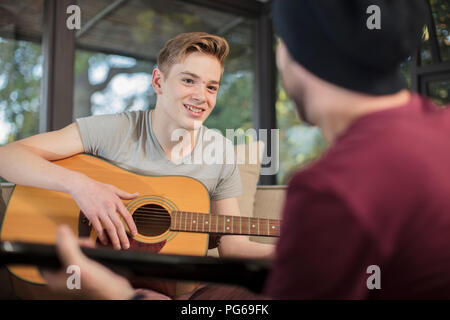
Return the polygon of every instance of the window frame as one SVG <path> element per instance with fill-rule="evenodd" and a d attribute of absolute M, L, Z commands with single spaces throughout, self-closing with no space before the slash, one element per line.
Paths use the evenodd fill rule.
<path fill-rule="evenodd" d="M 69 30 L 64 26 L 67 16 L 66 9 L 69 5 L 76 4 L 76 0 L 45 0 L 42 42 L 44 59 L 44 70 L 41 91 L 40 132 L 53 131 L 64 127 L 73 122 L 74 64 L 76 30 Z M 272 30 L 272 21 L 270 11 L 272 1 L 247 0 L 249 1 L 223 0 L 210 1 L 204 0 L 183 0 L 186 2 L 207 7 L 212 9 L 225 11 L 256 20 L 254 44 L 260 54 L 255 60 L 254 110 L 252 116 L 253 125 L 255 129 L 271 129 L 276 128 L 275 108 L 276 94 L 276 74 L 274 44 L 274 38 Z M 261 176 L 260 184 L 276 184 L 276 175 L 271 176 Z M 88 50 L 90 48 L 80 48 Z"/>
<path fill-rule="evenodd" d="M 75 38 L 74 30 L 69 30 L 66 26 L 67 13 L 66 12 L 68 6 L 76 4 L 76 0 L 45 0 L 44 6 L 43 21 L 42 47 L 44 57 L 43 72 L 43 76 L 41 84 L 41 104 L 39 130 L 41 133 L 60 129 L 72 123 L 73 100 Z"/>
<path fill-rule="evenodd" d="M 44 11 L 42 42 L 44 61 L 44 69 L 41 89 L 40 132 L 50 131 L 59 129 L 73 122 L 74 67 L 75 45 L 75 30 L 69 30 L 64 26 L 67 16 L 66 9 L 69 5 L 76 4 L 76 0 L 45 0 Z M 255 58 L 255 65 L 254 106 L 252 116 L 253 128 L 257 129 L 277 129 L 275 102 L 277 98 L 276 92 L 277 78 L 274 47 L 275 39 L 272 28 L 271 5 L 273 0 L 250 0 L 246 1 L 232 0 L 183 0 L 189 3 L 204 6 L 212 9 L 225 11 L 255 20 L 254 44 L 259 54 Z M 450 76 L 450 63 L 441 60 L 430 4 L 427 0 L 428 5 L 427 20 L 427 25 L 429 29 L 433 64 L 425 66 L 418 65 L 420 54 L 418 49 L 412 57 L 410 67 L 411 85 L 411 90 L 427 96 L 427 83 Z M 276 184 L 276 175 L 260 177 L 259 184 Z M 40 39 L 22 39 L 36 41 Z M 269 149 L 267 154 L 271 154 Z"/>

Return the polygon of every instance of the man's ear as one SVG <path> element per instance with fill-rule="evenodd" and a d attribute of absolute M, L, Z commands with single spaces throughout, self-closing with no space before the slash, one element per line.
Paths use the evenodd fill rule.
<path fill-rule="evenodd" d="M 152 76 L 152 85 L 154 90 L 156 94 L 160 94 L 159 95 L 163 93 L 163 88 L 164 76 L 162 72 L 159 68 L 155 68 L 153 71 Z"/>

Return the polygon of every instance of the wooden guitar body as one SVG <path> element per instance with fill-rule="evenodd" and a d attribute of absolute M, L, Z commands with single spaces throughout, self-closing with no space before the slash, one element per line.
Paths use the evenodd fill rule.
<path fill-rule="evenodd" d="M 151 177 L 137 174 L 127 171 L 105 161 L 89 155 L 80 154 L 54 163 L 66 168 L 83 173 L 95 180 L 116 186 L 123 190 L 131 193 L 138 192 L 140 197 L 124 202 L 127 208 L 133 216 L 137 225 L 139 234 L 130 241 L 133 249 L 154 252 L 200 256 L 207 255 L 209 235 L 205 233 L 174 231 L 169 230 L 171 211 L 192 211 L 206 214 L 210 213 L 210 200 L 208 192 L 202 183 L 190 177 L 177 176 Z M 54 244 L 57 227 L 61 224 L 66 224 L 71 227 L 75 234 L 79 234 L 80 215 L 83 216 L 75 201 L 68 194 L 36 188 L 17 185 L 14 190 L 9 202 L 0 230 L 0 241 L 17 241 L 47 244 Z M 9 266 L 8 268 L 13 277 L 13 283 L 16 288 L 33 287 L 45 285 L 45 281 L 36 267 L 23 266 Z M 168 288 L 162 289 L 172 291 L 166 293 L 177 294 L 183 293 L 193 289 L 192 284 L 182 283 L 177 283 L 175 288 Z M 152 220 L 150 224 L 157 227 L 150 230 L 145 215 L 146 211 L 159 212 L 165 217 L 156 215 L 156 220 Z M 139 220 L 133 215 L 141 209 Z M 96 233 L 92 230 L 90 236 L 96 240 Z"/>

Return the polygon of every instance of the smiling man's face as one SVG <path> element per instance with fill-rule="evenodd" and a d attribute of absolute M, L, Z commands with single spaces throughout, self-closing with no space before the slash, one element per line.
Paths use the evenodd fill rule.
<path fill-rule="evenodd" d="M 161 105 L 163 110 L 168 116 L 174 120 L 178 127 L 188 130 L 196 129 L 205 121 L 212 111 L 216 103 L 217 95 L 219 84 L 222 74 L 222 68 L 218 59 L 211 55 L 195 52 L 188 55 L 184 60 L 172 65 L 166 77 L 159 69 L 153 77 L 162 76 L 160 81 L 158 81 L 160 88 L 154 90 L 158 93 L 158 101 Z"/>

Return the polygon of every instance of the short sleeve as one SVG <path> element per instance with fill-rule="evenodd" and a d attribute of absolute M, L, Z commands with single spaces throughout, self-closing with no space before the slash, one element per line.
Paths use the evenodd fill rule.
<path fill-rule="evenodd" d="M 317 184 L 310 184 L 299 179 L 292 179 L 288 187 L 287 195 L 283 213 L 279 240 L 277 244 L 274 264 L 265 287 L 265 293 L 270 297 L 276 299 L 365 299 L 369 293 L 366 282 L 369 275 L 365 272 L 369 265 L 381 263 L 374 241 L 370 235 L 360 223 L 345 200 L 329 187 L 316 188 Z"/>
<path fill-rule="evenodd" d="M 227 167 L 223 170 L 224 174 L 219 178 L 219 181 L 211 197 L 211 200 L 221 200 L 236 197 L 242 194 L 242 184 L 238 166 L 237 167 L 237 163 L 232 164 L 234 165 L 228 164 L 224 165 Z"/>
<path fill-rule="evenodd" d="M 127 135 L 129 135 L 132 129 L 132 122 L 129 115 L 124 113 L 118 114 L 102 115 L 86 117 L 77 119 L 77 121 L 83 146 L 86 153 L 110 159 L 114 159 L 114 157 L 119 151 L 124 142 Z"/>
<path fill-rule="evenodd" d="M 234 152 L 234 147 L 230 140 L 225 140 L 227 152 L 224 154 L 224 158 L 222 167 L 218 181 L 213 193 L 212 192 L 211 200 L 221 200 L 236 197 L 242 195 L 242 183 L 236 156 Z"/>

